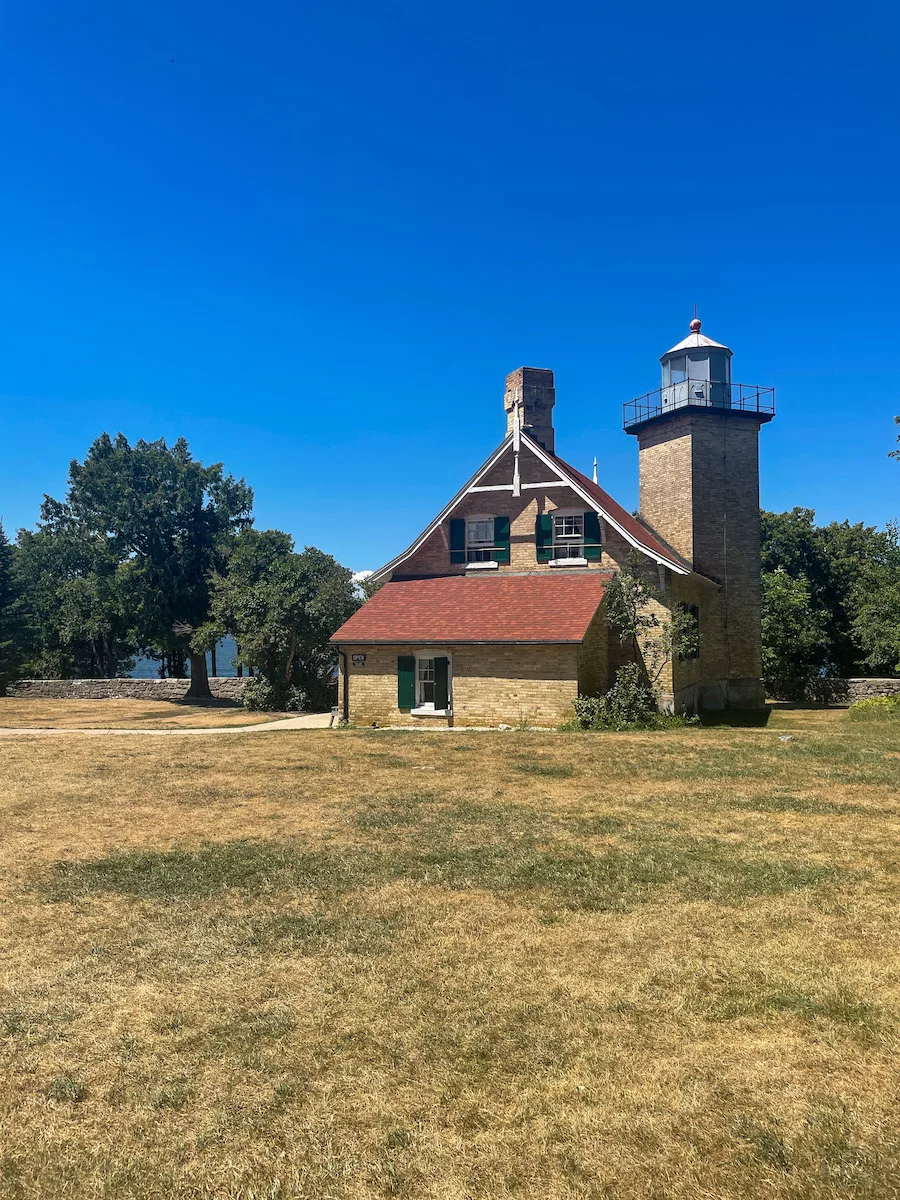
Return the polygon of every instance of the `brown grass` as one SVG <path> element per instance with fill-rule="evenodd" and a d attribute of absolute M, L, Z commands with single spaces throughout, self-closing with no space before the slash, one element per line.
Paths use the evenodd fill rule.
<path fill-rule="evenodd" d="M 900 820 L 900 730 L 850 724 L 842 714 L 779 711 L 766 730 L 722 728 L 628 735 L 335 732 L 266 733 L 223 739 L 9 739 L 2 742 L 0 1071 L 0 1196 L 173 1200 L 566 1198 L 897 1197 L 900 1172 L 896 1066 L 900 973 L 895 952 Z"/>
<path fill-rule="evenodd" d="M 201 705 L 177 702 L 122 700 L 31 700 L 0 697 L 0 728 L 65 728 L 69 729 L 174 728 L 189 728 L 255 724 L 277 718 L 280 714 L 248 712 L 239 706 L 223 702 Z"/>

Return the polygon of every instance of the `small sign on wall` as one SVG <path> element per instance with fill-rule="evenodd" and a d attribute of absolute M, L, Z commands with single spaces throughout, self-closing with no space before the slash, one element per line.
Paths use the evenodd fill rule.
<path fill-rule="evenodd" d="M 352 653 L 351 658 L 353 667 L 364 667 L 366 663 L 366 653 Z"/>

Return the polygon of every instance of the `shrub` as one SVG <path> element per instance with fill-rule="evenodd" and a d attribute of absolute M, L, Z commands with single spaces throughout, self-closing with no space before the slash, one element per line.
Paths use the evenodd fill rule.
<path fill-rule="evenodd" d="M 849 708 L 848 713 L 850 720 L 863 721 L 900 719 L 900 695 L 886 697 L 865 699 L 852 703 Z"/>
<path fill-rule="evenodd" d="M 303 711 L 307 695 L 299 688 L 293 686 L 276 689 L 266 677 L 256 677 L 245 689 L 242 701 L 244 707 L 249 711 Z"/>
<path fill-rule="evenodd" d="M 634 663 L 626 663 L 618 669 L 614 684 L 605 695 L 597 697 L 578 697 L 574 703 L 576 718 L 574 728 L 596 730 L 619 730 L 682 727 L 687 723 L 684 718 L 660 713 L 652 691 L 642 677 L 639 666 Z"/>

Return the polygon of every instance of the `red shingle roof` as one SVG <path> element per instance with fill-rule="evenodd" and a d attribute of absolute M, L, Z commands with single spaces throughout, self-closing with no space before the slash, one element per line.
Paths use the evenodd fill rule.
<path fill-rule="evenodd" d="M 555 455 L 551 456 L 561 471 L 569 476 L 603 508 L 605 512 L 627 531 L 638 543 L 677 566 L 682 565 L 676 556 L 655 537 L 642 522 L 629 513 L 601 488 L 586 476 Z"/>
<path fill-rule="evenodd" d="M 582 576 L 545 574 L 494 578 L 440 577 L 387 583 L 335 633 L 330 641 L 344 644 L 401 643 L 405 644 L 514 643 L 581 643 L 600 603 L 609 575 L 587 570 Z"/>

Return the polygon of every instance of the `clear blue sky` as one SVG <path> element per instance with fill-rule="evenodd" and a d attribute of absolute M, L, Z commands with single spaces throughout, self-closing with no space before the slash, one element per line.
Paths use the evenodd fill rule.
<path fill-rule="evenodd" d="M 762 432 L 762 504 L 881 524 L 900 513 L 900 464 L 888 460 L 900 406 L 900 90 L 896 81 L 900 18 L 896 4 L 604 4 L 492 0 L 283 3 L 8 0 L 3 12 L 0 346 L 1 516 L 9 532 L 35 522 L 43 492 L 63 494 L 67 467 L 103 429 L 145 438 L 186 436 L 198 459 L 223 462 L 255 487 L 257 525 L 283 528 L 357 569 L 376 566 L 403 548 L 504 436 L 503 376 L 523 363 L 557 371 L 557 450 L 584 471 L 597 453 L 602 483 L 628 508 L 637 504 L 637 446 L 621 432 L 621 402 L 658 385 L 658 355 L 685 335 L 695 301 L 708 334 L 733 346 L 735 379 L 777 385 L 779 417 Z"/>

